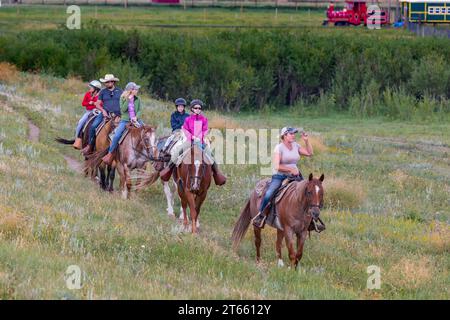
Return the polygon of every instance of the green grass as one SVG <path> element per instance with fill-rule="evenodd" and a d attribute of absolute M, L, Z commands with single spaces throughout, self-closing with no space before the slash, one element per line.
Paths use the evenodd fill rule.
<path fill-rule="evenodd" d="M 342 201 L 329 202 L 321 214 L 327 226 L 326 231 L 307 240 L 300 271 L 277 268 L 274 250 L 275 232 L 267 229 L 263 238 L 263 263 L 256 265 L 251 231 L 245 238 L 237 254 L 232 253 L 230 239 L 231 230 L 251 189 L 260 177 L 258 166 L 234 165 L 223 166 L 230 180 L 223 188 L 212 186 L 201 214 L 201 232 L 199 236 L 177 232 L 177 222 L 170 220 L 165 213 L 165 198 L 159 183 L 126 201 L 117 196 L 102 192 L 91 182 L 70 170 L 63 159 L 63 154 L 80 158 L 75 151 L 52 141 L 55 136 L 71 137 L 77 119 L 82 113 L 80 102 L 86 85 L 78 81 L 20 73 L 13 77 L 0 78 L 0 253 L 0 297 L 4 299 L 113 299 L 117 298 L 130 299 L 214 299 L 449 299 L 450 234 L 449 221 L 449 136 L 446 123 L 385 122 L 380 119 L 355 120 L 345 116 L 314 118 L 286 111 L 270 114 L 219 114 L 206 111 L 213 123 L 245 128 L 276 128 L 288 124 L 300 126 L 311 132 L 316 152 L 314 158 L 301 161 L 300 168 L 304 173 L 325 174 L 326 195 Z M 153 125 L 167 126 L 172 104 L 144 97 L 144 120 Z M 64 277 L 67 266 L 79 265 L 86 276 L 82 290 L 67 290 Z M 381 269 L 381 290 L 366 290 L 368 265 L 378 265 Z M 27 118 L 42 128 L 38 144 L 27 140 Z"/>
<path fill-rule="evenodd" d="M 187 8 L 186 10 L 181 7 L 131 7 L 127 9 L 115 6 L 85 6 L 81 6 L 81 24 L 96 22 L 97 24 L 110 25 L 123 29 L 142 29 L 167 26 L 178 27 L 196 27 L 196 31 L 206 30 L 210 27 L 275 27 L 319 29 L 326 33 L 339 33 L 380 34 L 376 31 L 372 31 L 362 27 L 339 28 L 321 26 L 322 22 L 326 17 L 323 9 L 314 10 L 304 8 L 294 9 L 279 8 L 276 14 L 275 9 L 265 8 L 244 8 L 241 12 L 241 8 Z M 65 6 L 57 5 L 23 5 L 15 7 L 0 7 L 0 31 L 7 32 L 19 32 L 24 30 L 51 29 L 65 26 L 68 15 Z M 412 37 L 411 33 L 403 30 L 383 28 L 382 35 L 395 37 L 400 36 Z"/>

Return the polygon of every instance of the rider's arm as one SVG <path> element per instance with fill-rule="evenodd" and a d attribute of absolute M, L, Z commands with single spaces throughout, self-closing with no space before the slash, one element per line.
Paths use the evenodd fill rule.
<path fill-rule="evenodd" d="M 172 113 L 171 118 L 171 126 L 174 131 L 174 128 L 177 128 L 178 122 L 175 116 L 176 116 L 175 113 L 176 112 Z"/>
<path fill-rule="evenodd" d="M 122 114 L 128 113 L 128 99 L 122 98 L 120 100 L 120 109 Z"/>
<path fill-rule="evenodd" d="M 184 132 L 186 137 L 189 142 L 192 140 L 192 134 L 189 129 L 188 122 L 186 119 L 182 127 L 182 129 Z"/>
<path fill-rule="evenodd" d="M 303 139 L 305 143 L 306 148 L 300 148 L 300 145 L 299 148 L 299 154 L 308 157 L 313 155 L 313 150 L 312 146 L 309 141 L 308 137 L 306 135 L 306 140 L 305 138 Z M 302 137 L 304 137 L 303 134 Z"/>
<path fill-rule="evenodd" d="M 102 98 L 103 100 L 102 93 L 103 93 L 101 90 L 98 96 L 98 100 L 95 103 L 95 107 L 101 111 L 102 112 L 104 112 L 103 105 L 103 103 Z"/>
<path fill-rule="evenodd" d="M 141 100 L 139 99 L 137 99 L 135 105 L 135 112 L 137 119 L 140 119 L 141 117 L 142 112 L 141 111 Z"/>
<path fill-rule="evenodd" d="M 91 97 L 89 92 L 87 92 L 84 97 L 82 102 L 82 106 L 86 107 L 87 109 L 90 105 Z"/>
<path fill-rule="evenodd" d="M 205 118 L 202 125 L 202 140 L 207 134 L 209 129 L 208 128 L 208 120 L 205 116 Z"/>

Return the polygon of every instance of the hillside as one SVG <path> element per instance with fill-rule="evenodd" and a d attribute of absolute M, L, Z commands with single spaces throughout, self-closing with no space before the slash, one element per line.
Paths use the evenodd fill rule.
<path fill-rule="evenodd" d="M 301 160 L 302 172 L 325 173 L 326 207 L 321 214 L 328 228 L 320 235 L 314 234 L 307 240 L 299 271 L 276 267 L 273 230 L 266 230 L 263 236 L 263 263 L 256 265 L 252 238 L 248 233 L 237 255 L 231 251 L 230 233 L 247 196 L 260 175 L 256 165 L 224 165 L 229 181 L 224 188 L 212 187 L 200 216 L 201 230 L 198 236 L 179 232 L 178 222 L 168 218 L 165 211 L 165 200 L 160 183 L 126 201 L 115 194 L 101 192 L 97 186 L 70 168 L 64 158 L 80 159 L 78 153 L 53 141 L 55 136 L 71 137 L 75 122 L 82 111 L 79 104 L 86 85 L 77 79 L 64 79 L 18 72 L 7 64 L 1 64 L 0 73 L 0 250 L 0 298 L 5 299 L 215 299 L 363 299 L 449 299 L 450 234 L 448 201 L 450 172 L 448 159 L 450 139 L 445 123 L 385 122 L 379 119 L 353 120 L 343 117 L 305 118 L 298 114 L 241 114 L 234 117 L 206 111 L 211 120 L 211 127 L 275 128 L 287 123 L 301 126 L 312 133 L 316 154 L 313 159 Z M 168 121 L 172 104 L 144 97 L 144 121 L 160 127 Z M 68 290 L 64 277 L 66 270 L 71 265 L 78 265 L 85 274 L 82 290 Z M 381 290 L 366 290 L 368 265 L 381 266 Z M 29 120 L 39 128 L 38 141 L 30 141 Z"/>

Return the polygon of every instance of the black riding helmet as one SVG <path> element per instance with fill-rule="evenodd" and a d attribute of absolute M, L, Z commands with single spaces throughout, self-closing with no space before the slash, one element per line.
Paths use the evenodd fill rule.
<path fill-rule="evenodd" d="M 191 110 L 195 105 L 200 105 L 203 110 L 204 105 L 202 101 L 198 99 L 195 99 L 191 101 L 190 106 Z"/>
<path fill-rule="evenodd" d="M 186 106 L 187 104 L 186 100 L 183 98 L 177 98 L 175 101 L 175 106 L 181 105 Z"/>

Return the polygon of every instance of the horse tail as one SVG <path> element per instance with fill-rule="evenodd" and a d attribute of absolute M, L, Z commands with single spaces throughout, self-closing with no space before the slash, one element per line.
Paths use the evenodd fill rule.
<path fill-rule="evenodd" d="M 104 150 L 98 151 L 86 157 L 87 159 L 84 165 L 84 170 L 90 172 L 95 172 L 102 162 L 102 158 L 107 155 L 109 148 L 105 148 Z"/>
<path fill-rule="evenodd" d="M 232 243 L 233 250 L 237 250 L 238 247 L 247 230 L 249 227 L 251 221 L 251 217 L 250 204 L 251 199 L 249 199 L 245 207 L 242 211 L 240 216 L 234 227 L 232 234 L 232 238 L 233 244 Z"/>
<path fill-rule="evenodd" d="M 150 185 L 157 181 L 159 177 L 159 171 L 151 172 L 151 173 L 146 171 L 142 169 L 139 169 L 134 172 L 132 177 L 131 180 L 136 180 L 138 183 L 131 188 L 135 191 L 139 191 L 144 189 L 145 187 Z"/>
<path fill-rule="evenodd" d="M 55 141 L 62 144 L 70 145 L 74 144 L 75 140 L 74 139 L 70 140 L 65 139 L 60 137 L 56 137 L 58 138 L 55 138 Z"/>

